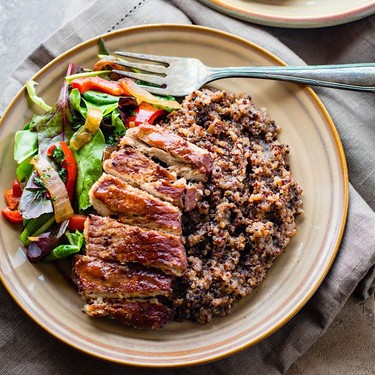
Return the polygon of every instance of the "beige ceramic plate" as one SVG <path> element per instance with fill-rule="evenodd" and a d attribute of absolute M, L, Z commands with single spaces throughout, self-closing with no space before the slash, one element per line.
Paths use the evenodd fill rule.
<path fill-rule="evenodd" d="M 313 28 L 331 26 L 351 22 L 375 13 L 375 0 L 199 0 L 203 3 L 217 10 L 232 16 L 247 21 L 272 26 L 292 28 Z"/>
<path fill-rule="evenodd" d="M 337 251 L 345 223 L 348 197 L 348 182 L 344 153 L 334 126 L 322 104 L 312 90 L 294 84 L 246 79 L 227 79 L 214 83 L 219 88 L 250 93 L 259 106 L 265 106 L 282 129 L 281 139 L 291 146 L 291 167 L 295 177 L 303 188 L 305 215 L 299 222 L 299 231 L 284 254 L 279 258 L 261 287 L 246 300 L 241 303 L 231 316 L 215 319 L 212 323 L 204 325 L 172 322 L 160 331 L 141 331 L 123 326 L 113 321 L 91 319 L 81 312 L 82 303 L 74 288 L 53 264 L 32 265 L 27 261 L 19 240 L 19 231 L 1 219 L 0 224 L 0 263 L 1 279 L 15 300 L 41 327 L 68 344 L 94 356 L 121 363 L 148 366 L 173 366 L 194 364 L 223 357 L 258 342 L 279 328 L 303 306 L 316 290 L 331 266 Z M 282 62 L 263 49 L 242 39 L 207 28 L 177 25 L 158 25 L 138 27 L 107 34 L 103 37 L 111 50 L 119 49 L 149 53 L 197 57 L 209 65 L 278 65 Z M 13 136 L 30 118 L 32 113 L 22 89 L 2 117 L 0 132 L 0 195 L 14 178 L 15 164 L 12 159 Z M 93 39 L 80 45 L 57 58 L 39 72 L 33 79 L 39 82 L 38 91 L 49 104 L 55 102 L 68 62 L 90 67 L 97 53 L 97 40 Z"/>

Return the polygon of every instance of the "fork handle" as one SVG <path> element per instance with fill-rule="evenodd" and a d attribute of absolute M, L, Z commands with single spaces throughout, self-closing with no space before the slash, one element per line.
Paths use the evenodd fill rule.
<path fill-rule="evenodd" d="M 210 73 L 209 82 L 219 79 L 230 77 L 245 77 L 271 79 L 278 80 L 302 83 L 312 85 L 346 89 L 349 90 L 375 92 L 375 63 L 363 63 L 359 64 L 329 65 L 296 66 L 243 67 L 209 68 Z"/>

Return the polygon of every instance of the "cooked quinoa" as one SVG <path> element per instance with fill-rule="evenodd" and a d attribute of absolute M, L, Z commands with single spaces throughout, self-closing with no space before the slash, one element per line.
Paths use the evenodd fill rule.
<path fill-rule="evenodd" d="M 236 94 L 220 91 L 201 90 L 194 92 L 183 101 L 181 109 L 171 114 L 164 125 L 189 141 L 210 151 L 214 157 L 212 172 L 208 182 L 200 187 L 200 197 L 196 208 L 183 214 L 183 232 L 188 259 L 188 269 L 182 278 L 178 279 L 174 291 L 173 303 L 177 320 L 188 319 L 202 323 L 210 321 L 214 316 L 222 316 L 231 313 L 235 303 L 246 296 L 263 281 L 274 260 L 286 247 L 296 232 L 295 218 L 302 213 L 301 189 L 294 180 L 289 169 L 288 159 L 289 147 L 277 140 L 279 129 L 264 109 L 258 109 L 248 95 Z"/>

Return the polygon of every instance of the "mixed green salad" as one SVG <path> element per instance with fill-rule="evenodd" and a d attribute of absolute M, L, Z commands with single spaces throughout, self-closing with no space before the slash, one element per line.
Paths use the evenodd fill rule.
<path fill-rule="evenodd" d="M 36 92 L 36 84 L 33 80 L 26 83 L 27 92 L 31 100 L 45 112 L 41 114 L 35 114 L 22 130 L 15 133 L 14 158 L 17 163 L 15 178 L 11 187 L 4 191 L 6 206 L 2 211 L 3 217 L 12 223 L 23 227 L 20 238 L 27 250 L 27 257 L 31 262 L 52 261 L 70 256 L 81 251 L 84 246 L 83 230 L 85 221 L 92 208 L 89 197 L 89 191 L 94 182 L 102 175 L 102 155 L 108 147 L 115 146 L 125 134 L 127 128 L 146 122 L 151 124 L 172 111 L 179 108 L 180 104 L 173 97 L 158 97 L 151 94 L 133 80 L 115 73 L 111 70 L 126 70 L 118 62 L 122 60 L 108 53 L 102 41 L 99 42 L 99 59 L 91 69 L 85 69 L 69 64 L 57 102 L 51 108 Z"/>

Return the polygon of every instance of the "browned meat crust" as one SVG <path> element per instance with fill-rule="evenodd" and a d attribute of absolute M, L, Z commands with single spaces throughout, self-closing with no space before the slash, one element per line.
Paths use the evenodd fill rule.
<path fill-rule="evenodd" d="M 176 181 L 176 176 L 163 167 L 158 164 L 138 151 L 131 147 L 122 147 L 111 154 L 110 158 L 104 161 L 103 166 L 104 171 L 107 173 L 117 177 L 133 185 L 138 187 L 145 183 L 157 182 L 161 180 L 172 182 Z"/>
<path fill-rule="evenodd" d="M 137 188 L 131 186 L 125 182 L 111 175 L 103 174 L 97 182 L 92 187 L 90 191 L 90 199 L 93 206 L 97 212 L 104 216 L 118 216 L 118 220 L 124 223 L 141 226 L 152 229 L 162 230 L 177 234 L 181 234 L 181 211 L 169 203 L 161 200 Z"/>
<path fill-rule="evenodd" d="M 112 303 L 108 302 L 97 302 L 84 305 L 84 310 L 90 317 L 110 317 L 118 320 L 127 325 L 130 325 L 139 329 L 155 329 L 162 328 L 171 317 L 171 310 L 166 306 L 159 303 L 155 300 L 126 300 Z"/>
<path fill-rule="evenodd" d="M 126 263 L 135 262 L 147 266 L 159 268 L 165 272 L 176 275 L 180 275 L 185 271 L 187 263 L 185 249 L 182 243 L 181 237 L 153 230 L 146 230 L 136 226 L 125 225 L 113 219 L 94 215 L 90 215 L 85 224 L 85 231 L 86 251 L 87 255 L 107 260 L 118 261 L 122 263 Z"/>
<path fill-rule="evenodd" d="M 72 274 L 72 278 L 76 285 L 81 296 L 86 299 L 95 299 L 100 298 L 105 299 L 119 299 L 139 297 L 169 296 L 172 291 L 172 282 L 173 278 L 162 273 L 156 270 L 149 270 L 142 267 L 126 266 L 111 262 L 107 262 L 100 259 L 87 256 L 77 255 L 74 259 Z"/>
<path fill-rule="evenodd" d="M 158 182 L 145 183 L 141 185 L 141 188 L 146 191 L 152 195 L 168 202 L 169 202 L 183 210 L 184 204 L 184 199 L 187 188 L 186 185 L 185 180 L 179 180 L 172 184 L 168 181 L 162 180 L 156 181 Z"/>
<path fill-rule="evenodd" d="M 169 132 L 159 126 L 144 124 L 143 125 L 129 129 L 121 142 L 121 146 L 129 145 L 152 157 L 156 157 L 168 165 L 170 170 L 174 171 L 179 175 L 189 179 L 203 181 L 207 181 L 209 175 L 212 167 L 212 158 L 210 153 L 203 148 L 198 147 L 179 136 Z"/>
<path fill-rule="evenodd" d="M 186 182 L 182 179 L 176 181 L 176 175 L 171 173 L 166 169 L 155 162 L 138 151 L 131 147 L 122 147 L 112 153 L 110 158 L 104 161 L 103 168 L 105 172 L 121 179 L 133 186 L 141 189 L 149 193 L 154 196 L 171 203 L 179 208 L 183 208 L 183 199 L 186 189 Z"/>

